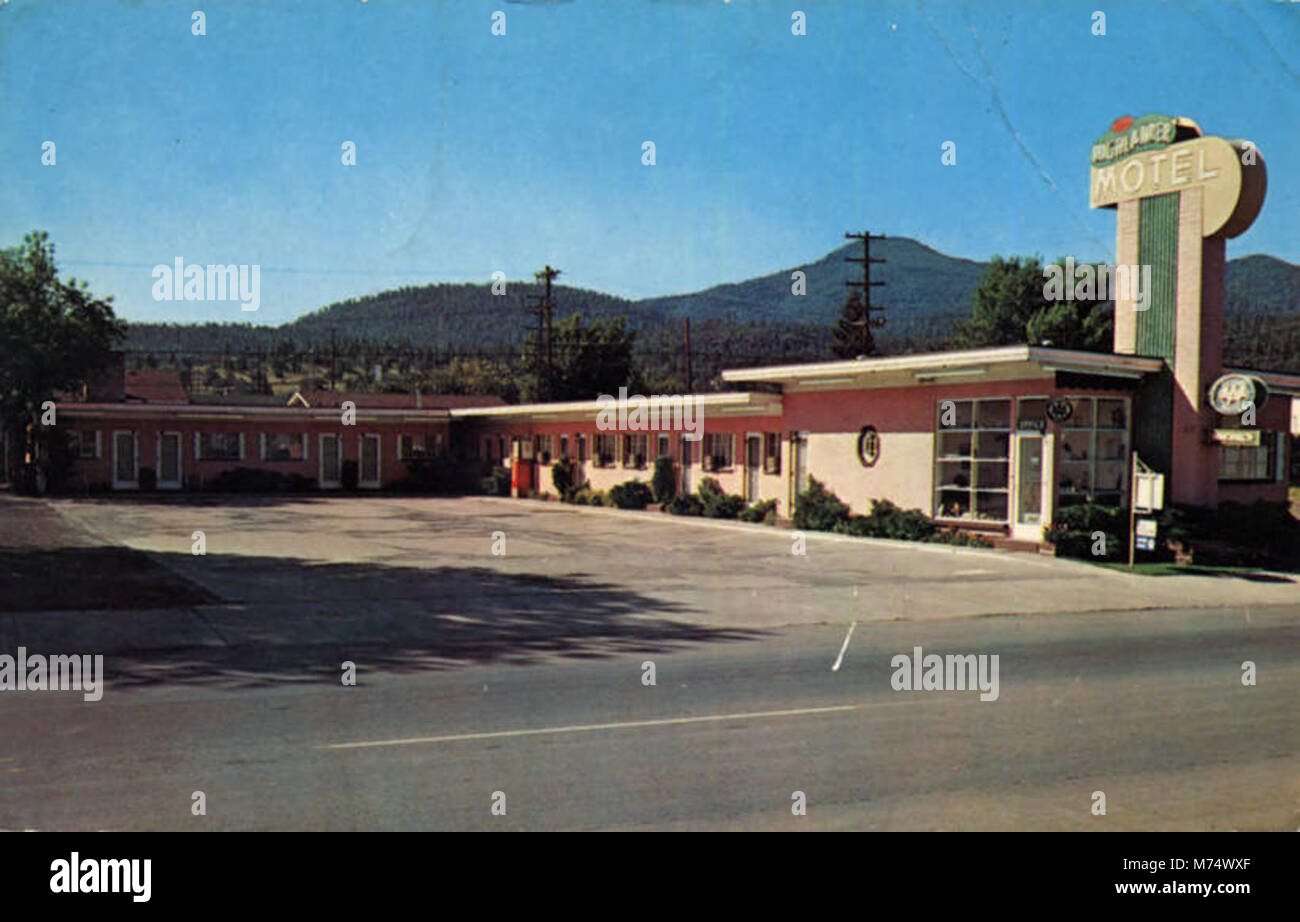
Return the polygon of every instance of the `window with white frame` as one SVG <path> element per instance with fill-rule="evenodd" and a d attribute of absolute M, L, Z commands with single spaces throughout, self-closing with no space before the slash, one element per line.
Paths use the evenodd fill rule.
<path fill-rule="evenodd" d="M 587 436 L 583 434 L 575 434 L 576 450 L 576 460 L 581 463 L 588 461 L 587 444 Z"/>
<path fill-rule="evenodd" d="M 81 459 L 97 459 L 101 457 L 100 434 L 98 430 L 81 430 L 73 432 L 71 438 L 73 443 L 71 447 L 75 456 Z"/>
<path fill-rule="evenodd" d="M 704 433 L 703 448 L 701 456 L 703 465 L 707 471 L 718 471 L 732 468 L 734 464 L 734 433 Z"/>
<path fill-rule="evenodd" d="M 623 467 L 628 468 L 645 468 L 648 452 L 648 436 L 644 433 L 638 434 L 625 434 L 623 438 Z"/>
<path fill-rule="evenodd" d="M 200 460 L 238 460 L 244 458 L 244 438 L 243 433 L 228 432 L 220 432 L 214 433 L 206 432 L 195 434 L 195 449 L 196 457 Z"/>
<path fill-rule="evenodd" d="M 551 435 L 536 435 L 534 438 L 534 458 L 541 464 L 547 464 L 551 463 L 553 450 L 553 440 Z"/>
<path fill-rule="evenodd" d="M 617 448 L 617 442 L 616 435 L 612 433 L 597 433 L 594 438 L 594 444 L 593 459 L 596 467 L 610 467 L 614 465 Z"/>
<path fill-rule="evenodd" d="M 1010 469 L 1011 401 L 1008 397 L 972 400 L 940 400 L 937 405 L 934 480 L 934 516 L 940 518 L 1004 522 L 1008 520 Z"/>
<path fill-rule="evenodd" d="M 307 458 L 307 435 L 303 433 L 262 433 L 261 438 L 261 459 L 269 461 L 299 461 Z"/>

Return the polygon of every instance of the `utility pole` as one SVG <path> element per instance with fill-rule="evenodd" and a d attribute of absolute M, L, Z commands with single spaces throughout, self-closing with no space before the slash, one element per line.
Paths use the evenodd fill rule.
<path fill-rule="evenodd" d="M 863 355 L 869 355 L 874 349 L 874 341 L 870 331 L 871 327 L 882 327 L 885 323 L 885 317 L 872 317 L 872 311 L 884 311 L 883 306 L 871 304 L 871 287 L 885 286 L 885 281 L 871 282 L 871 264 L 883 264 L 888 260 L 870 257 L 870 244 L 873 239 L 882 240 L 886 239 L 885 235 L 871 235 L 868 230 L 861 233 L 845 233 L 845 238 L 862 240 L 863 247 L 863 258 L 846 257 L 845 262 L 862 263 L 862 281 L 858 282 L 853 281 L 845 282 L 846 287 L 862 289 L 863 312 L 861 320 L 852 322 L 853 326 L 861 327 Z"/>
<path fill-rule="evenodd" d="M 538 302 L 534 307 L 538 312 L 540 352 L 538 374 L 538 390 L 540 399 L 549 399 L 551 395 L 552 365 L 552 344 L 551 339 L 552 313 L 555 306 L 552 296 L 552 282 L 562 271 L 548 266 L 535 274 L 535 278 L 545 286 L 543 295 L 537 296 Z"/>
<path fill-rule="evenodd" d="M 684 317 L 685 374 L 686 384 L 685 392 L 689 394 L 693 393 L 693 376 L 691 348 L 690 317 Z"/>

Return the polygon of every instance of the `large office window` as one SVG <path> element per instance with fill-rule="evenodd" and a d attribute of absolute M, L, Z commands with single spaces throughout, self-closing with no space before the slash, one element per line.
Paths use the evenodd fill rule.
<path fill-rule="evenodd" d="M 1011 400 L 1007 398 L 970 400 L 940 400 L 937 407 L 934 485 L 934 515 L 939 518 L 1005 522 L 1008 518 L 1011 420 Z"/>
<path fill-rule="evenodd" d="M 1058 501 L 1061 506 L 1090 502 L 1113 506 L 1125 505 L 1129 464 L 1128 437 L 1128 401 L 1122 398 L 1088 397 L 1069 397 L 1073 409 L 1071 416 L 1060 425 L 1061 452 L 1056 472 Z"/>

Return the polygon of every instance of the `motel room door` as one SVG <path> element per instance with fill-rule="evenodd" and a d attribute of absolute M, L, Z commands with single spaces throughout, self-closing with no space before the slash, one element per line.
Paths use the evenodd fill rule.
<path fill-rule="evenodd" d="M 745 479 L 744 488 L 746 501 L 752 503 L 757 501 L 759 497 L 760 476 L 762 465 L 762 434 L 751 433 L 746 436 L 745 449 Z"/>
<path fill-rule="evenodd" d="M 1020 432 L 1015 435 L 1013 537 L 1020 540 L 1042 541 L 1043 522 L 1044 468 L 1044 438 L 1041 432 Z"/>
<path fill-rule="evenodd" d="M 133 431 L 113 431 L 113 452 L 112 485 L 114 489 L 138 489 L 138 435 Z"/>
<path fill-rule="evenodd" d="M 319 487 L 324 488 L 335 488 L 341 486 L 342 438 L 336 434 L 320 434 L 319 439 Z"/>
<path fill-rule="evenodd" d="M 691 456 L 693 441 L 684 434 L 679 437 L 680 493 L 684 495 L 691 492 Z"/>

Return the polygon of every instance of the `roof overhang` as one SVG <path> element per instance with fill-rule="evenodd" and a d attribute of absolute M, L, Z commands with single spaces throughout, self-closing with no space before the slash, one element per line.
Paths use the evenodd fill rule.
<path fill-rule="evenodd" d="M 1293 397 L 1300 397 L 1300 375 L 1270 372 L 1264 372 L 1233 368 L 1224 368 L 1224 374 L 1238 374 L 1258 379 L 1264 383 L 1270 394 L 1274 394 Z"/>
<path fill-rule="evenodd" d="M 779 415 L 782 411 L 781 395 L 756 392 L 727 392 L 723 393 L 677 395 L 627 395 L 625 406 L 629 409 L 639 405 L 659 416 L 679 410 L 689 403 L 694 413 L 709 416 L 754 416 Z M 528 404 L 488 407 L 450 409 L 452 419 L 471 419 L 480 421 L 541 422 L 578 421 L 592 419 L 602 411 L 617 411 L 620 402 L 612 396 L 602 400 Z"/>
<path fill-rule="evenodd" d="M 57 414 L 71 418 L 106 417 L 125 419 L 144 419 L 164 417 L 171 420 L 216 421 L 224 420 L 277 422 L 341 420 L 341 410 L 337 408 L 308 409 L 301 407 L 214 405 L 192 404 L 89 403 L 68 402 L 57 404 Z M 448 421 L 450 415 L 448 410 L 439 408 L 428 410 L 357 407 L 356 419 L 420 423 Z"/>
<path fill-rule="evenodd" d="M 767 367 L 723 370 L 722 379 L 730 383 L 777 383 L 786 391 L 858 389 L 1049 377 L 1060 371 L 1132 380 L 1160 371 L 1164 364 L 1163 359 L 1021 345 L 1014 346 Z"/>

